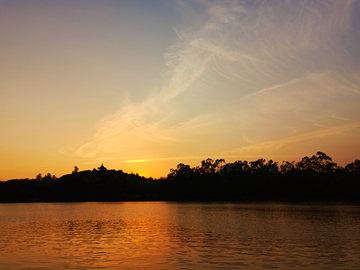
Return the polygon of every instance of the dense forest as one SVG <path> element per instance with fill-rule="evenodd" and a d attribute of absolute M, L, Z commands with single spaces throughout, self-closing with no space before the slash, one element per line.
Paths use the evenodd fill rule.
<path fill-rule="evenodd" d="M 75 166 L 74 171 L 70 174 L 58 178 L 49 174 L 42 177 L 41 173 L 34 179 L 19 179 L 0 182 L 0 202 L 72 202 L 95 201 L 138 201 L 142 200 L 195 201 L 349 201 L 360 201 L 360 160 L 356 160 L 344 167 L 339 166 L 328 156 L 322 152 L 318 152 L 311 157 L 305 157 L 297 163 L 285 161 L 280 165 L 272 160 L 259 159 L 251 162 L 241 161 L 226 163 L 224 159 L 213 160 L 209 159 L 202 161 L 200 166 L 194 167 L 180 163 L 176 169 L 171 169 L 167 177 L 157 179 L 141 177 L 137 174 L 132 174 L 125 173 L 121 170 L 108 170 L 102 166 L 97 169 L 81 171 Z"/>

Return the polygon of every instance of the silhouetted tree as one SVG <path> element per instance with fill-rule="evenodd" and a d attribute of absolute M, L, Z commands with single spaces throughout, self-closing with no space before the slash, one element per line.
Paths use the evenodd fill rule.
<path fill-rule="evenodd" d="M 184 176 L 189 174 L 193 171 L 192 170 L 189 165 L 186 165 L 182 163 L 181 163 L 177 165 L 177 169 L 175 169 L 175 170 L 171 168 L 168 177 L 173 179 L 180 176 Z"/>
<path fill-rule="evenodd" d="M 248 172 L 250 168 L 248 163 L 247 161 L 243 161 L 239 160 L 241 161 L 236 161 L 233 163 L 229 163 L 224 165 L 223 167 L 223 171 L 226 173 L 232 173 L 236 172 L 237 173 L 244 172 Z"/>
<path fill-rule="evenodd" d="M 72 171 L 73 175 L 74 173 L 78 173 L 79 172 L 79 168 L 76 166 L 74 166 L 74 170 Z"/>
<path fill-rule="evenodd" d="M 256 171 L 254 170 L 261 169 L 264 165 L 266 160 L 262 158 L 260 159 L 259 159 L 255 161 L 250 162 L 249 165 L 250 163 L 250 167 L 254 173 Z"/>
<path fill-rule="evenodd" d="M 290 162 L 286 161 L 285 162 L 284 160 L 282 165 L 280 165 L 280 172 L 283 173 L 288 173 L 292 171 L 296 170 L 295 165 L 295 161 Z"/>
<path fill-rule="evenodd" d="M 350 163 L 345 166 L 345 171 L 354 173 L 358 173 L 359 175 L 360 171 L 360 160 L 355 160 L 354 162 Z"/>
<path fill-rule="evenodd" d="M 204 174 L 207 173 L 213 173 L 215 172 L 215 168 L 213 166 L 214 161 L 212 159 L 208 158 L 208 159 L 201 161 L 201 163 L 200 172 Z"/>
<path fill-rule="evenodd" d="M 323 173 L 326 172 L 332 172 L 336 170 L 337 166 L 337 164 L 333 162 L 332 161 L 331 157 L 330 157 L 325 154 L 321 152 L 316 152 L 318 153 L 310 158 L 306 156 L 300 162 L 296 163 L 295 167 L 299 170 L 306 171 L 310 172 L 310 171 Z"/>
<path fill-rule="evenodd" d="M 193 170 L 201 174 L 213 174 L 218 172 L 221 170 L 222 166 L 221 164 L 225 163 L 225 160 L 223 159 L 217 159 L 216 158 L 215 163 L 213 159 L 209 158 L 208 159 L 201 161 L 201 167 L 197 167 Z"/>

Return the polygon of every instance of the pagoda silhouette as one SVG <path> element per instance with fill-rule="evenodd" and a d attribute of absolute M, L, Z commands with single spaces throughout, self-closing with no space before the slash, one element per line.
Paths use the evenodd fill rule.
<path fill-rule="evenodd" d="M 98 166 L 98 170 L 108 170 L 106 169 L 108 168 L 104 167 L 103 163 L 99 168 Z"/>

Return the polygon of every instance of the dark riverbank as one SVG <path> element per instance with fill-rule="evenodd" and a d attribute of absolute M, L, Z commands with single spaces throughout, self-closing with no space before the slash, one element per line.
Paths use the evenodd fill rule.
<path fill-rule="evenodd" d="M 82 171 L 76 170 L 71 174 L 57 178 L 49 174 L 44 177 L 39 176 L 35 179 L 10 180 L 5 182 L 0 182 L 0 203 L 23 202 L 74 202 L 97 201 L 241 201 L 245 202 L 256 201 L 287 201 L 292 202 L 331 201 L 360 202 L 360 163 L 359 159 L 343 168 L 338 166 L 325 154 L 319 152 L 310 158 L 306 157 L 297 163 L 284 162 L 279 168 L 272 160 L 267 162 L 263 159 L 251 162 L 241 161 L 225 164 L 225 160 L 218 160 L 214 161 L 210 159 L 203 161 L 199 167 L 192 168 L 188 165 L 179 164 L 176 169 L 172 169 L 166 178 L 155 179 L 142 177 L 136 174 L 129 174 L 122 171 L 100 169 L 102 170 Z"/>

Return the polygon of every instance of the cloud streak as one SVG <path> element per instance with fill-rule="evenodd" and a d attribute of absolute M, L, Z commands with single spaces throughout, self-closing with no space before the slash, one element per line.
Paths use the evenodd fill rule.
<path fill-rule="evenodd" d="M 227 151 L 223 152 L 226 154 L 232 153 L 233 154 L 245 154 L 249 153 L 254 152 L 273 150 L 277 150 L 285 146 L 290 144 L 294 144 L 302 141 L 314 139 L 333 135 L 346 132 L 360 128 L 360 123 L 351 123 L 349 124 L 343 125 L 319 130 L 310 132 L 281 139 L 263 142 Z"/>

